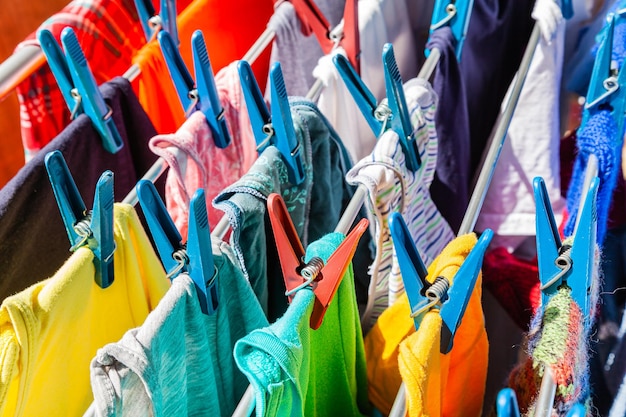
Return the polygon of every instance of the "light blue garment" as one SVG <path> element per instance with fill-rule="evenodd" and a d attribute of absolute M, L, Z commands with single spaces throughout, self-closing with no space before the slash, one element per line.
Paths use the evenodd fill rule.
<path fill-rule="evenodd" d="M 194 284 L 186 273 L 176 277 L 167 293 L 142 326 L 127 332 L 119 342 L 107 345 L 99 350 L 91 365 L 91 381 L 95 400 L 89 411 L 98 416 L 231 416 L 249 383 L 235 365 L 231 352 L 236 341 L 253 330 L 268 324 L 255 295 L 238 267 L 231 249 L 226 243 L 213 241 L 213 249 L 220 303 L 215 314 L 208 316 L 201 312 Z"/>

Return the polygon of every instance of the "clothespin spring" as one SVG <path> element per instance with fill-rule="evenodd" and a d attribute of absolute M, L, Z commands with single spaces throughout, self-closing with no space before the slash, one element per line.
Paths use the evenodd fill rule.
<path fill-rule="evenodd" d="M 454 3 L 451 3 L 447 5 L 445 10 L 447 14 L 447 16 L 436 24 L 430 26 L 430 30 L 433 31 L 445 26 L 455 17 L 457 13 L 457 9 Z"/>
<path fill-rule="evenodd" d="M 275 131 L 273 127 L 272 123 L 268 123 L 264 125 L 263 124 L 262 130 L 267 136 L 258 144 L 256 148 L 257 152 L 259 152 L 267 146 L 271 139 L 275 134 Z"/>
<path fill-rule="evenodd" d="M 447 298 L 447 292 L 450 286 L 449 280 L 442 276 L 438 276 L 435 280 L 432 285 L 428 287 L 425 291 L 425 295 L 430 299 L 429 303 L 423 306 L 414 312 L 411 313 L 411 318 L 415 318 L 421 314 L 425 311 L 428 311 L 439 303 L 445 301 Z"/>
<path fill-rule="evenodd" d="M 73 227 L 74 231 L 81 237 L 81 240 L 79 241 L 70 248 L 70 251 L 73 252 L 79 248 L 85 245 L 88 241 L 93 235 L 91 228 L 92 210 L 89 210 L 84 214 L 84 218 L 81 220 L 76 222 Z M 102 261 L 109 262 L 115 252 L 117 248 L 116 242 L 114 242 L 113 251 Z"/>
<path fill-rule="evenodd" d="M 589 109 L 592 108 L 603 101 L 608 97 L 617 92 L 620 88 L 617 75 L 613 75 L 603 80 L 603 86 L 607 91 L 591 102 L 589 103 L 585 103 L 585 109 Z M 616 63 L 613 60 L 612 65 Z"/>
<path fill-rule="evenodd" d="M 313 257 L 302 269 L 300 272 L 301 277 L 306 278 L 304 282 L 291 290 L 285 292 L 285 296 L 290 296 L 300 290 L 312 284 L 317 278 L 319 274 L 325 265 L 323 260 L 319 257 Z"/>
<path fill-rule="evenodd" d="M 561 279 L 567 272 L 571 270 L 573 263 L 570 254 L 572 249 L 571 245 L 563 245 L 559 250 L 559 256 L 556 258 L 555 263 L 556 266 L 561 269 L 555 276 L 540 287 L 542 291 L 548 288 Z"/>

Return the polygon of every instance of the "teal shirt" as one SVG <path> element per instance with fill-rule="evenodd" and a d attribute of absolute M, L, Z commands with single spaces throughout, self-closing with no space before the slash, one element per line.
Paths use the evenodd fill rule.
<path fill-rule="evenodd" d="M 311 330 L 309 322 L 315 299 L 314 293 L 308 288 L 297 292 L 284 315 L 271 326 L 253 331 L 236 343 L 234 352 L 237 365 L 248 378 L 256 390 L 256 412 L 258 417 L 267 416 L 364 416 L 370 411 L 367 396 L 367 381 L 364 348 L 355 293 L 353 272 L 351 266 L 343 278 L 338 290 L 325 315 L 323 323 L 318 330 Z M 306 250 L 306 261 L 316 255 L 326 261 L 343 239 L 343 234 L 332 233 L 313 243 Z"/>

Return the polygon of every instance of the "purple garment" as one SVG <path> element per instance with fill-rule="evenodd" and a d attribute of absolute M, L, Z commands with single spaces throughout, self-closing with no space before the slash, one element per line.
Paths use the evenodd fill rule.
<path fill-rule="evenodd" d="M 444 27 L 433 32 L 427 45 L 428 49 L 437 48 L 441 53 L 441 58 L 435 71 L 433 87 L 439 98 L 439 104 L 435 117 L 435 122 L 439 144 L 435 176 L 430 189 L 432 200 L 455 233 L 459 230 L 469 200 L 468 187 L 471 180 L 470 169 L 470 136 L 467 103 L 464 84 L 458 61 L 455 54 L 455 46 L 456 42 L 449 27 Z"/>
<path fill-rule="evenodd" d="M 86 115 L 80 115 L 18 172 L 16 176 L 0 190 L 0 270 L 2 274 L 0 281 L 0 298 L 2 299 L 54 274 L 70 256 L 70 243 L 45 169 L 44 158 L 47 153 L 56 150 L 62 152 L 87 208 L 91 210 L 98 177 L 107 169 L 114 173 L 115 201 L 121 201 L 157 158 L 148 148 L 148 140 L 157 133 L 150 120 L 138 101 L 128 81 L 122 78 L 117 78 L 101 86 L 103 97 L 112 110 L 115 123 L 123 140 L 124 147 L 114 155 L 104 150 L 99 136 Z"/>
<path fill-rule="evenodd" d="M 467 34 L 462 53 L 460 65 L 466 89 L 467 105 L 470 124 L 471 149 L 470 182 L 480 165 L 481 157 L 500 110 L 501 104 L 514 75 L 517 71 L 530 36 L 534 23 L 531 14 L 535 0 L 517 0 L 513 1 L 493 0 L 475 0 Z"/>

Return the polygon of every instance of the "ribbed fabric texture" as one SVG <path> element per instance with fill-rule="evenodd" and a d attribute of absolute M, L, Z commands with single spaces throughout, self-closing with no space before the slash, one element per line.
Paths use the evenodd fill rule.
<path fill-rule="evenodd" d="M 606 231 L 609 210 L 613 191 L 616 185 L 618 175 L 621 169 L 621 151 L 623 140 L 621 133 L 617 132 L 617 126 L 608 110 L 604 110 L 593 115 L 582 129 L 578 131 L 577 142 L 578 153 L 575 163 L 572 176 L 567 194 L 567 209 L 569 213 L 577 213 L 582 197 L 585 169 L 590 155 L 595 154 L 598 159 L 598 175 L 600 181 L 596 203 L 598 224 L 597 233 L 597 243 L 602 244 Z M 572 215 L 568 219 L 564 230 L 565 236 L 572 236 L 577 216 Z"/>

